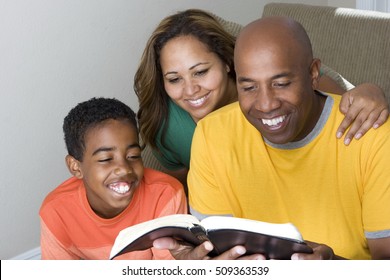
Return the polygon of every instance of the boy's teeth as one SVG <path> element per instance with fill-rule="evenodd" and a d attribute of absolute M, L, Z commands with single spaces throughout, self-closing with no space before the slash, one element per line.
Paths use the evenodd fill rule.
<path fill-rule="evenodd" d="M 272 119 L 262 119 L 262 123 L 267 125 L 270 126 L 274 126 L 284 121 L 284 120 L 286 116 L 282 116 Z"/>
<path fill-rule="evenodd" d="M 109 187 L 112 190 L 120 194 L 123 194 L 129 191 L 130 189 L 129 185 L 126 183 L 112 183 L 114 184 L 110 184 Z"/>

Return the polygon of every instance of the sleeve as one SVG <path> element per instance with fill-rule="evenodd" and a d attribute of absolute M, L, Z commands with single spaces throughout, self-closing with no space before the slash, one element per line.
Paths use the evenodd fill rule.
<path fill-rule="evenodd" d="M 390 126 L 387 122 L 384 126 L 378 129 L 378 135 L 365 143 L 366 149 L 364 154 L 366 158 L 362 158 L 362 162 L 363 186 L 364 186 L 362 204 L 362 214 L 365 233 L 367 238 L 381 238 L 390 237 L 390 178 L 389 174 L 390 158 Z"/>
<path fill-rule="evenodd" d="M 188 214 L 187 207 L 187 202 L 183 187 L 180 182 L 173 178 L 170 183 L 173 188 L 167 188 L 161 195 L 156 211 L 157 215 L 156 218 L 169 215 L 178 214 Z M 175 258 L 170 254 L 169 250 L 159 250 L 151 247 L 151 250 L 153 255 L 152 260 L 171 260 Z"/>
<path fill-rule="evenodd" d="M 65 248 L 48 228 L 42 219 L 40 220 L 41 228 L 41 241 L 40 239 L 41 247 L 41 256 L 42 260 L 74 260 L 79 259 L 78 257 Z"/>
<path fill-rule="evenodd" d="M 182 184 L 179 181 L 172 177 L 170 183 L 173 188 L 168 188 L 161 194 L 156 211 L 156 218 L 159 217 L 176 214 L 188 214 L 187 207 L 187 201 Z"/>
<path fill-rule="evenodd" d="M 212 139 L 217 136 L 214 134 L 205 135 L 202 123 L 199 122 L 194 134 L 191 151 L 191 155 L 190 168 L 187 181 L 189 190 L 189 203 L 192 213 L 200 217 L 203 215 L 231 215 L 232 212 L 228 203 L 218 183 L 216 168 L 216 166 L 220 163 L 212 161 L 210 156 L 214 148 L 210 145 L 213 143 L 218 143 L 218 139 Z"/>

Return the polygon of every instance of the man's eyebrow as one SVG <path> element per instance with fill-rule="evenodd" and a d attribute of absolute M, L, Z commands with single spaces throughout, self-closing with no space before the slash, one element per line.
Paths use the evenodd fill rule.
<path fill-rule="evenodd" d="M 250 82 L 254 82 L 254 80 L 250 78 L 244 77 L 238 77 L 238 79 L 237 79 L 239 83 Z"/>
<path fill-rule="evenodd" d="M 247 77 L 238 77 L 237 81 L 240 83 L 242 83 L 249 82 L 247 83 L 255 82 L 255 80 Z M 272 80 L 280 78 L 286 77 L 290 75 L 290 73 L 286 72 L 282 72 L 284 73 L 280 73 L 275 75 L 271 77 Z"/>
<path fill-rule="evenodd" d="M 101 152 L 109 152 L 114 150 L 117 148 L 111 147 L 101 147 L 97 149 L 92 153 L 92 157 L 93 156 Z M 127 150 L 128 149 L 138 148 L 141 149 L 140 145 L 137 143 L 133 144 L 131 144 L 127 146 Z"/>
<path fill-rule="evenodd" d="M 286 72 L 284 72 L 273 76 L 272 79 L 276 79 L 286 77 L 290 75 L 290 73 Z"/>

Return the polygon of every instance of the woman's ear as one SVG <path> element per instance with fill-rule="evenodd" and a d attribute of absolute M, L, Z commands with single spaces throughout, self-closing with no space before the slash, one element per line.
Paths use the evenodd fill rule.
<path fill-rule="evenodd" d="M 230 72 L 230 68 L 229 65 L 226 64 L 226 70 L 228 74 Z"/>
<path fill-rule="evenodd" d="M 318 89 L 319 85 L 320 75 L 320 71 L 321 63 L 320 59 L 313 59 L 313 60 L 310 67 L 310 73 L 312 82 L 312 86 L 313 90 L 314 90 Z"/>
<path fill-rule="evenodd" d="M 69 170 L 72 175 L 79 179 L 81 179 L 83 178 L 82 169 L 81 171 L 80 161 L 79 161 L 72 156 L 68 155 L 67 155 L 65 159 L 66 160 L 66 164 Z"/>

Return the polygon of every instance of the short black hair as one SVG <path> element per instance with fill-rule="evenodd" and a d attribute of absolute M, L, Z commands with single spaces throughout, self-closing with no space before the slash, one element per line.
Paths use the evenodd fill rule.
<path fill-rule="evenodd" d="M 68 114 L 64 119 L 63 126 L 64 138 L 68 154 L 72 156 L 77 160 L 82 161 L 83 156 L 85 149 L 85 135 L 88 129 L 96 126 L 109 119 L 122 120 L 129 121 L 137 131 L 138 135 L 138 127 L 136 115 L 132 109 L 122 102 L 114 98 L 105 98 L 102 97 L 98 98 L 93 98 L 87 101 L 77 104 Z"/>

